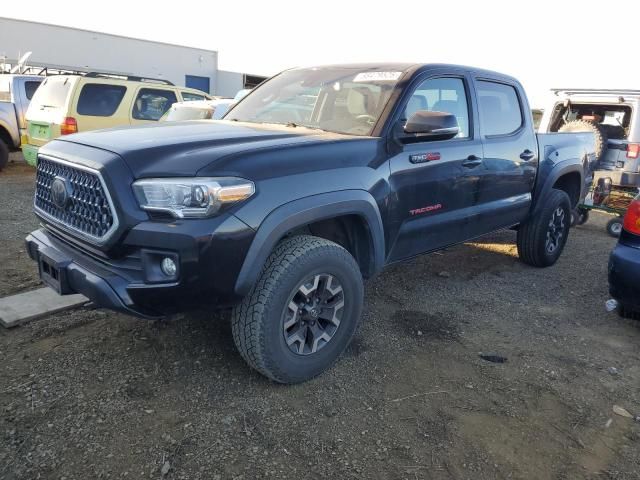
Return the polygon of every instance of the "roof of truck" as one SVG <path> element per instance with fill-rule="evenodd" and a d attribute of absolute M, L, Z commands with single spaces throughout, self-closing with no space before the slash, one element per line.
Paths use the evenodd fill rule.
<path fill-rule="evenodd" d="M 331 69 L 329 68 L 340 69 L 369 70 L 374 71 L 399 71 L 404 72 L 411 71 L 416 72 L 431 69 L 452 69 L 468 71 L 481 76 L 500 78 L 513 82 L 518 83 L 517 79 L 503 73 L 475 67 L 462 65 L 441 63 L 400 62 L 368 62 L 364 63 L 330 64 L 324 65 L 297 67 L 294 69 Z"/>

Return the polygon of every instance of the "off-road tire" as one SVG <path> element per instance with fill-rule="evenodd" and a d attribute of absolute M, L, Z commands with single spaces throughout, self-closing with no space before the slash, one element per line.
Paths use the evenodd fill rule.
<path fill-rule="evenodd" d="M 517 233 L 517 248 L 520 259 L 527 264 L 536 267 L 547 267 L 553 265 L 559 258 L 566 244 L 570 228 L 571 210 L 571 205 L 569 197 L 563 190 L 552 189 L 546 199 L 542 200 L 544 204 L 532 217 L 520 226 Z M 563 234 L 556 249 L 550 254 L 547 250 L 547 235 L 554 213 L 560 208 L 564 211 L 565 225 Z"/>
<path fill-rule="evenodd" d="M 0 171 L 2 171 L 4 167 L 8 164 L 9 156 L 9 149 L 5 142 L 0 139 Z"/>
<path fill-rule="evenodd" d="M 575 120 L 567 123 L 558 130 L 560 132 L 572 132 L 576 133 L 583 132 L 590 132 L 594 134 L 595 140 L 595 156 L 597 161 L 600 161 L 607 147 L 607 142 L 608 136 L 605 127 L 593 121 L 581 120 Z"/>
<path fill-rule="evenodd" d="M 363 303 L 363 285 L 361 273 L 355 260 L 346 249 L 335 243 L 318 237 L 300 235 L 283 240 L 276 247 L 267 260 L 255 285 L 241 303 L 232 310 L 232 331 L 235 344 L 243 359 L 254 369 L 276 382 L 289 384 L 307 381 L 329 368 L 347 347 L 358 327 Z M 330 341 L 321 349 L 309 355 L 299 355 L 291 351 L 283 335 L 284 315 L 291 295 L 307 277 L 325 273 L 338 279 L 343 289 L 344 303 L 341 322 Z"/>
<path fill-rule="evenodd" d="M 619 238 L 622 230 L 623 220 L 621 217 L 616 217 L 609 220 L 606 226 L 606 230 L 609 235 L 614 238 Z"/>

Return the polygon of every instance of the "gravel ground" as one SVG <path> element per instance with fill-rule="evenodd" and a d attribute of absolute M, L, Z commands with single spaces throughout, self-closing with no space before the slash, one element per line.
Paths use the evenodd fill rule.
<path fill-rule="evenodd" d="M 389 268 L 367 284 L 363 324 L 351 346 L 333 369 L 309 383 L 290 387 L 273 384 L 248 369 L 233 347 L 228 314 L 200 312 L 165 321 L 148 322 L 101 310 L 81 309 L 52 316 L 10 331 L 0 329 L 0 479 L 77 479 L 98 478 L 205 479 L 309 478 L 360 479 L 568 479 L 579 478 L 640 479 L 640 423 L 613 413 L 614 404 L 640 415 L 640 324 L 605 313 L 607 257 L 615 242 L 604 231 L 606 217 L 595 216 L 589 223 L 572 231 L 565 253 L 556 266 L 542 271 L 525 266 L 516 259 L 514 232 L 506 232 Z M 0 227 L 1 251 L 0 296 L 37 286 L 36 272 L 22 250 L 22 237 L 37 224 L 30 212 L 33 172 L 17 162 L 0 175 Z M 507 357 L 505 364 L 490 363 L 478 357 L 481 352 Z"/>

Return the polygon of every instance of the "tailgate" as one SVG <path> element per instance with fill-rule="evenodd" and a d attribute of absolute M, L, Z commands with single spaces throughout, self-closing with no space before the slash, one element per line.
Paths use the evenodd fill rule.
<path fill-rule="evenodd" d="M 27 121 L 27 137 L 28 143 L 32 145 L 41 146 L 60 135 L 60 125 L 55 123 L 55 119 L 60 119 L 60 113 L 56 111 L 57 112 L 43 112 L 34 118 Z"/>
<path fill-rule="evenodd" d="M 636 156 L 628 155 L 629 144 L 633 143 L 625 140 L 615 140 L 609 139 L 607 144 L 607 148 L 598 167 L 605 170 L 618 170 L 632 173 L 636 173 L 640 172 L 640 159 Z"/>

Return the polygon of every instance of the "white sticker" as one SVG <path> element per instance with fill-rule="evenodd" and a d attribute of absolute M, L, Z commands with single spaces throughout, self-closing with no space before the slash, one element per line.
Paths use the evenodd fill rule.
<path fill-rule="evenodd" d="M 363 72 L 356 75 L 353 82 L 369 82 L 392 81 L 397 81 L 402 74 L 402 72 L 383 72 L 376 71 L 372 72 Z"/>

